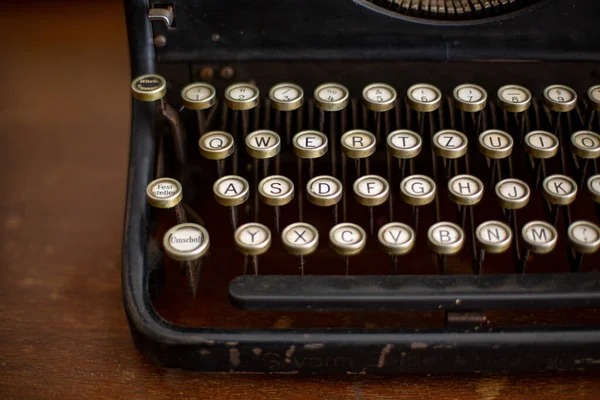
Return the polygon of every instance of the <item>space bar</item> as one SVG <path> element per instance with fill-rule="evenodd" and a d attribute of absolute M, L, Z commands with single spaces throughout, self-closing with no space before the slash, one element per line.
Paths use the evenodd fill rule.
<path fill-rule="evenodd" d="M 477 276 L 464 275 L 440 276 L 294 276 L 287 275 L 238 276 L 229 283 L 229 295 L 231 303 L 240 309 L 259 310 L 419 310 L 456 309 L 469 310 L 501 308 L 534 308 L 600 307 L 600 274 L 596 273 L 577 274 L 501 275 Z"/>

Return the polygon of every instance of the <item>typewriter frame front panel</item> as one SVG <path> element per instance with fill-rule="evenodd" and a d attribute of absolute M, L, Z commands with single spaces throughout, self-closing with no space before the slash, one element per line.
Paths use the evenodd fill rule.
<path fill-rule="evenodd" d="M 153 133 L 154 106 L 149 103 L 133 102 L 132 133 L 123 254 L 122 288 L 125 307 L 133 338 L 140 351 L 161 365 L 209 371 L 288 373 L 368 373 L 389 374 L 405 372 L 468 372 L 473 371 L 587 369 L 599 368 L 596 361 L 600 356 L 600 335 L 595 327 L 540 328 L 491 330 L 454 328 L 423 330 L 342 330 L 330 329 L 308 330 L 251 330 L 188 328 L 173 325 L 161 318 L 153 308 L 151 298 L 151 271 L 158 261 L 149 249 L 149 209 L 145 197 L 145 186 L 152 178 L 156 139 Z M 148 6 L 145 1 L 127 1 L 126 10 L 131 50 L 133 76 L 156 72 L 158 68 L 152 42 L 152 28 L 147 19 Z M 566 301 L 572 306 L 591 307 L 600 303 L 600 280 L 594 275 L 565 283 Z M 188 79 L 196 68 L 163 65 L 160 70 L 187 68 L 188 75 L 166 74 L 168 79 Z M 540 307 L 556 305 L 556 293 L 549 292 L 545 298 L 538 298 Z M 521 285 L 530 288 L 544 283 L 529 275 Z M 515 294 L 506 292 L 506 299 L 500 299 L 495 306 L 502 307 L 508 305 L 504 301 Z M 586 83 L 598 78 L 592 74 L 581 78 Z M 465 309 L 450 301 L 447 308 Z M 580 292 L 584 280 L 590 291 Z"/>

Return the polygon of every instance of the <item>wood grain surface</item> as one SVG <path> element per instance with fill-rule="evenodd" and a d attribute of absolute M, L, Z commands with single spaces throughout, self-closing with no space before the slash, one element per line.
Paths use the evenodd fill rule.
<path fill-rule="evenodd" d="M 0 18 L 3 43 L 0 59 L 2 94 L 0 98 L 0 181 L 7 187 L 0 199 L 0 398 L 36 398 L 223 399 L 600 399 L 599 374 L 567 373 L 517 375 L 409 376 L 390 378 L 355 376 L 339 378 L 254 375 L 208 374 L 158 368 L 138 354 L 132 343 L 122 307 L 120 289 L 120 256 L 129 135 L 128 55 L 122 7 L 118 1 L 65 3 L 27 2 L 4 6 Z"/>

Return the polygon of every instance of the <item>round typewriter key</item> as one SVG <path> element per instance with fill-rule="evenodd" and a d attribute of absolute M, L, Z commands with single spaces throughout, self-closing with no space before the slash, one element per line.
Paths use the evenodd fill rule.
<path fill-rule="evenodd" d="M 567 231 L 569 243 L 575 251 L 585 254 L 590 254 L 594 253 L 600 249 L 600 228 L 596 225 L 587 221 L 576 221 L 569 226 Z"/>
<path fill-rule="evenodd" d="M 131 85 L 132 94 L 135 99 L 142 101 L 153 101 L 161 99 L 166 93 L 166 81 L 162 76 L 153 74 L 147 74 L 135 78 Z"/>
<path fill-rule="evenodd" d="M 557 154 L 559 146 L 559 141 L 557 137 L 551 133 L 546 131 L 537 130 L 528 133 L 525 137 L 525 149 L 528 154 L 535 158 L 544 159 L 551 158 Z"/>
<path fill-rule="evenodd" d="M 326 154 L 328 150 L 328 140 L 326 135 L 318 131 L 312 130 L 307 130 L 297 133 L 293 138 L 293 151 L 299 158 L 310 159 L 318 158 Z"/>
<path fill-rule="evenodd" d="M 508 225 L 499 221 L 486 221 L 478 226 L 476 230 L 476 237 L 477 243 L 481 249 L 492 254 L 501 253 L 508 249 L 512 240 L 512 232 Z"/>
<path fill-rule="evenodd" d="M 235 206 L 243 204 L 249 198 L 249 184 L 245 179 L 239 176 L 232 175 L 228 175 L 217 180 L 213 185 L 213 194 L 218 203 L 225 206 Z"/>
<path fill-rule="evenodd" d="M 530 189 L 526 183 L 518 179 L 508 178 L 510 179 L 505 179 L 497 183 L 495 187 L 495 192 L 501 206 L 506 209 L 513 210 L 519 209 L 525 207 L 528 203 L 530 196 Z"/>
<path fill-rule="evenodd" d="M 579 131 L 571 134 L 571 144 L 573 151 L 578 157 L 586 159 L 592 159 L 600 157 L 600 135 L 594 132 L 590 131 Z"/>
<path fill-rule="evenodd" d="M 392 86 L 382 83 L 374 83 L 366 86 L 362 92 L 362 102 L 365 107 L 371 111 L 382 112 L 387 111 L 394 108 L 397 95 L 395 90 Z"/>
<path fill-rule="evenodd" d="M 462 229 L 456 224 L 449 222 L 439 222 L 430 227 L 427 234 L 427 239 L 429 247 L 435 252 L 441 255 L 450 255 L 458 253 L 462 249 L 464 242 L 464 234 Z"/>
<path fill-rule="evenodd" d="M 282 232 L 281 237 L 283 245 L 290 254 L 299 256 L 299 267 L 302 275 L 304 275 L 304 256 L 312 253 L 317 249 L 319 242 L 319 233 L 315 227 L 307 223 L 301 222 L 297 222 L 285 227 Z"/>
<path fill-rule="evenodd" d="M 198 142 L 200 154 L 204 157 L 211 160 L 220 160 L 229 157 L 234 151 L 234 139 L 232 135 L 223 131 L 211 131 L 201 136 Z"/>
<path fill-rule="evenodd" d="M 410 130 L 401 129 L 391 132 L 387 137 L 387 152 L 394 157 L 402 159 L 408 159 L 416 157 L 421 152 L 422 146 L 422 142 L 421 138 L 417 133 Z"/>
<path fill-rule="evenodd" d="M 319 206 L 329 206 L 336 205 L 341 200 L 343 192 L 342 183 L 337 179 L 331 176 L 318 176 L 311 179 L 307 184 L 307 195 L 310 202 Z"/>
<path fill-rule="evenodd" d="M 449 129 L 437 132 L 433 137 L 433 149 L 435 154 L 444 158 L 451 159 L 461 158 L 467 152 L 468 140 L 464 134 L 458 131 Z"/>
<path fill-rule="evenodd" d="M 289 178 L 279 175 L 275 175 L 264 178 L 258 185 L 258 193 L 260 198 L 265 204 L 275 207 L 275 220 L 276 232 L 279 233 L 279 222 L 280 218 L 279 213 L 279 207 L 288 204 L 294 197 L 294 184 Z"/>
<path fill-rule="evenodd" d="M 577 100 L 577 93 L 569 87 L 562 85 L 552 85 L 545 88 L 543 92 L 543 100 L 545 105 L 551 110 L 557 112 L 568 112 L 575 108 Z"/>
<path fill-rule="evenodd" d="M 311 254 L 317 249 L 319 242 L 319 237 L 318 230 L 313 226 L 307 223 L 302 222 L 298 222 L 287 226 L 283 230 L 281 236 L 283 245 L 290 254 L 302 256 Z"/>
<path fill-rule="evenodd" d="M 243 225 L 236 229 L 234 236 L 234 240 L 239 251 L 247 256 L 246 261 L 247 263 L 249 255 L 252 265 L 253 274 L 258 275 L 258 260 L 257 256 L 266 253 L 271 245 L 271 232 L 267 227 L 259 223 L 252 222 Z"/>
<path fill-rule="evenodd" d="M 536 254 L 543 254 L 550 253 L 556 246 L 558 235 L 556 229 L 548 223 L 544 221 L 532 221 L 523 226 L 522 231 L 523 240 L 527 249 Z M 524 257 L 524 261 L 527 262 L 527 257 Z"/>
<path fill-rule="evenodd" d="M 414 248 L 415 242 L 415 234 L 412 228 L 405 224 L 397 222 L 392 222 L 382 226 L 379 230 L 378 235 L 379 245 L 382 250 L 391 255 L 401 255 L 406 254 Z"/>
<path fill-rule="evenodd" d="M 509 112 L 518 113 L 528 110 L 531 104 L 532 96 L 530 91 L 525 87 L 517 85 L 505 85 L 500 88 L 497 93 L 498 101 L 499 106 L 504 110 Z"/>
<path fill-rule="evenodd" d="M 259 223 L 251 222 L 241 226 L 235 231 L 234 238 L 238 250 L 244 254 L 249 255 L 259 255 L 265 253 L 271 247 L 271 232 L 267 227 Z"/>
<path fill-rule="evenodd" d="M 479 149 L 482 154 L 492 159 L 502 159 L 511 155 L 513 147 L 513 139 L 507 132 L 492 129 L 485 131 L 479 135 Z"/>
<path fill-rule="evenodd" d="M 361 204 L 368 207 L 370 233 L 373 234 L 374 230 L 373 206 L 377 206 L 385 203 L 389 197 L 389 186 L 387 180 L 382 177 L 375 175 L 366 175 L 356 180 L 353 185 L 354 196 L 357 201 Z"/>
<path fill-rule="evenodd" d="M 245 142 L 245 146 L 248 154 L 257 159 L 264 159 L 271 158 L 279 154 L 281 147 L 281 142 L 278 134 L 269 130 L 259 130 L 253 132 L 246 136 Z"/>
<path fill-rule="evenodd" d="M 434 181 L 430 178 L 424 175 L 411 175 L 402 180 L 400 184 L 400 197 L 408 204 L 415 206 L 421 206 L 429 204 L 435 199 L 436 193 L 436 186 Z"/>
<path fill-rule="evenodd" d="M 589 178 L 587 182 L 587 187 L 595 203 L 600 203 L 600 175 L 594 175 Z"/>
<path fill-rule="evenodd" d="M 419 112 L 429 112 L 437 110 L 440 106 L 442 98 L 441 91 L 436 87 L 432 85 L 423 83 L 412 85 L 407 91 L 407 102 L 410 108 Z"/>
<path fill-rule="evenodd" d="M 365 130 L 356 129 L 344 133 L 341 138 L 341 142 L 342 150 L 347 157 L 355 159 L 365 158 L 368 157 L 374 153 L 376 149 L 376 138 L 372 133 Z"/>
<path fill-rule="evenodd" d="M 453 95 L 456 106 L 459 110 L 469 112 L 476 112 L 485 108 L 487 101 L 487 93 L 482 87 L 472 84 L 463 84 L 456 87 L 453 91 Z"/>
<path fill-rule="evenodd" d="M 464 175 L 458 175 L 449 180 L 448 185 L 448 195 L 451 200 L 456 203 L 465 206 L 470 206 L 479 203 L 483 196 L 484 186 L 482 182 L 477 178 L 475 176 L 462 174 Z"/>
<path fill-rule="evenodd" d="M 377 175 L 366 175 L 356 180 L 353 186 L 354 194 L 357 201 L 361 204 L 367 206 L 376 206 L 385 203 L 389 196 L 389 186 L 387 180 Z"/>
<path fill-rule="evenodd" d="M 596 110 L 596 111 L 600 111 L 600 85 L 596 85 L 589 88 L 587 94 L 589 99 L 591 103 L 592 108 Z"/>
<path fill-rule="evenodd" d="M 209 236 L 207 230 L 203 227 L 199 225 L 191 223 L 185 223 L 174 226 L 165 233 L 163 240 L 163 246 L 165 251 L 170 258 L 179 261 L 190 261 L 198 259 L 208 251 L 209 245 Z"/>
<path fill-rule="evenodd" d="M 208 83 L 198 82 L 196 83 L 192 83 L 184 87 L 181 92 L 182 102 L 185 107 L 191 110 L 204 110 L 213 106 L 216 101 L 216 91 L 214 87 Z"/>
<path fill-rule="evenodd" d="M 318 108 L 324 111 L 338 111 L 343 109 L 347 106 L 349 99 L 349 90 L 344 86 L 337 83 L 326 83 L 317 87 L 314 92 L 315 101 Z"/>
<path fill-rule="evenodd" d="M 171 178 L 159 178 L 149 183 L 146 189 L 146 196 L 149 203 L 154 207 L 164 209 L 172 208 L 178 205 L 181 201 L 183 197 L 182 190 L 182 186 L 180 182 Z"/>
<path fill-rule="evenodd" d="M 294 83 L 278 83 L 269 90 L 269 97 L 270 103 L 273 108 L 282 111 L 290 111 L 298 109 L 303 105 L 304 95 L 302 88 Z"/>
<path fill-rule="evenodd" d="M 230 220 L 231 225 L 234 230 L 237 228 L 237 211 L 236 206 L 243 204 L 249 197 L 249 184 L 244 178 L 234 175 L 229 175 L 218 179 L 213 185 L 213 194 L 218 203 L 224 206 L 229 206 Z"/>
<path fill-rule="evenodd" d="M 366 232 L 358 225 L 351 223 L 341 223 L 332 227 L 329 233 L 329 238 L 331 246 L 335 252 L 341 255 L 348 256 L 355 255 L 361 252 L 365 248 L 367 237 Z"/>
<path fill-rule="evenodd" d="M 255 86 L 248 83 L 236 83 L 226 88 L 224 95 L 227 106 L 234 110 L 248 110 L 253 108 L 259 104 L 259 89 Z"/>
<path fill-rule="evenodd" d="M 282 206 L 288 204 L 294 197 L 294 184 L 289 178 L 279 175 L 273 175 L 261 180 L 258 186 L 259 196 L 264 203 L 271 206 Z"/>
<path fill-rule="evenodd" d="M 567 205 L 573 202 L 575 199 L 577 191 L 577 185 L 574 180 L 567 176 L 563 175 L 552 175 L 543 180 L 543 195 L 546 200 L 552 204 L 557 205 Z"/>

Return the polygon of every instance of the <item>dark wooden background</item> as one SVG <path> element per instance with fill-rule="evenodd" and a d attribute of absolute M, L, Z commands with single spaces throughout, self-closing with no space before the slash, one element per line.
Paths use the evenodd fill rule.
<path fill-rule="evenodd" d="M 600 398 L 598 374 L 566 373 L 511 375 L 369 377 L 358 376 L 339 378 L 248 375 L 206 374 L 158 368 L 140 356 L 132 344 L 121 303 L 120 284 L 120 254 L 129 136 L 129 88 L 128 55 L 122 7 L 119 1 L 56 3 L 38 1 L 3 5 L 0 14 L 1 47 L 0 52 L 0 180 L 4 188 L 0 197 L 0 398 L 120 398 L 139 399 L 180 398 L 305 399 L 519 399 Z"/>

